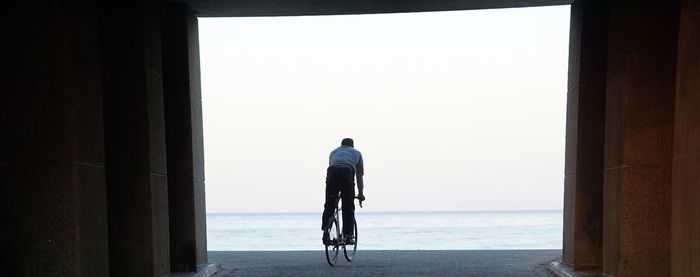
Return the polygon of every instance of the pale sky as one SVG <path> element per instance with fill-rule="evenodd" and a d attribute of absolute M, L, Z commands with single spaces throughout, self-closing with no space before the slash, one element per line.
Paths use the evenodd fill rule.
<path fill-rule="evenodd" d="M 569 18 L 569 5 L 553 7 L 373 15 L 235 18 L 199 18 L 202 82 L 207 212 L 322 212 L 328 154 L 345 137 L 352 137 L 365 159 L 365 207 L 362 211 L 505 210 L 562 209 Z"/>

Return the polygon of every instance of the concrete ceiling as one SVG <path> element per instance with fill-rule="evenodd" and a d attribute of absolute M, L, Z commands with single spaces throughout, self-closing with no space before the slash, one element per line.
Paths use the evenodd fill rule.
<path fill-rule="evenodd" d="M 233 17 L 266 16 L 320 15 L 359 14 L 414 12 L 441 11 L 501 8 L 530 7 L 535 6 L 564 5 L 570 4 L 572 0 L 178 0 L 188 4 L 198 17 Z"/>

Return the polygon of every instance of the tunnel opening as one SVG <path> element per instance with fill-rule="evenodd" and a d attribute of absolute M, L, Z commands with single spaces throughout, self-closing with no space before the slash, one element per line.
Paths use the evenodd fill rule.
<path fill-rule="evenodd" d="M 395 14 L 295 17 L 199 18 L 207 189 L 208 250 L 317 250 L 327 154 L 345 137 L 352 136 L 367 159 L 366 209 L 355 209 L 365 234 L 403 234 L 407 242 L 385 246 L 380 238 L 364 240 L 366 249 L 514 249 L 561 248 L 564 145 L 569 32 L 569 5 L 535 8 Z M 435 229 L 448 230 L 450 244 L 437 244 L 431 241 Z M 300 241 L 283 245 L 265 242 L 280 241 L 292 234 Z M 406 224 L 411 220 L 431 223 L 431 227 Z M 473 230 L 471 238 L 456 230 Z"/>

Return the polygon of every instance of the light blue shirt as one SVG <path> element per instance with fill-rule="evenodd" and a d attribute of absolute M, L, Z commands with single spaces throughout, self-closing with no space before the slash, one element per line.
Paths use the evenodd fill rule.
<path fill-rule="evenodd" d="M 351 146 L 343 145 L 333 150 L 330 154 L 329 161 L 329 166 L 336 165 L 347 165 L 352 167 L 355 172 L 357 176 L 363 176 L 364 172 L 362 154 Z"/>

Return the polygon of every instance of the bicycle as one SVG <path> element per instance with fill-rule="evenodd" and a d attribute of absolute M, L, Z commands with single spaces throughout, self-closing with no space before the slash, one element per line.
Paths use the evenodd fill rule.
<path fill-rule="evenodd" d="M 345 239 L 341 233 L 340 219 L 342 218 L 342 211 L 338 206 L 341 196 L 339 194 L 335 199 L 335 211 L 332 217 L 328 221 L 324 230 L 329 234 L 328 241 L 325 245 L 326 260 L 330 266 L 334 266 L 337 260 L 340 247 L 343 248 L 344 255 L 347 261 L 351 262 L 354 258 L 356 254 L 358 241 L 358 231 L 356 221 L 353 217 L 354 234 L 355 236 L 355 242 L 352 246 L 352 250 L 348 250 L 348 246 L 345 242 Z M 362 201 L 360 201 L 360 206 L 362 209 Z"/>

